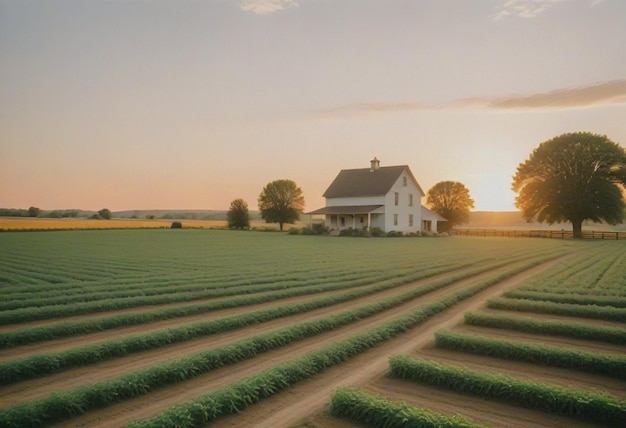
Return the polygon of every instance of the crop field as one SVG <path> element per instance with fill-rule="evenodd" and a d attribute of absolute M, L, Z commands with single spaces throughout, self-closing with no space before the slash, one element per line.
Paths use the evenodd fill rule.
<path fill-rule="evenodd" d="M 0 217 L 0 231 L 42 231 L 65 230 L 120 229 L 147 229 L 170 228 L 173 221 L 181 221 L 183 228 L 206 228 L 223 229 L 227 228 L 227 221 L 223 220 L 212 220 L 190 219 L 177 220 L 167 219 L 140 219 L 116 218 L 107 220 L 103 219 L 98 220 L 81 218 L 40 218 L 18 217 Z M 250 223 L 251 228 L 264 229 L 278 229 L 278 225 L 259 220 L 251 220 Z"/>
<path fill-rule="evenodd" d="M 203 426 L 240 427 L 488 426 L 511 427 L 622 427 L 626 418 L 626 241 L 565 241 L 561 240 L 453 237 L 435 238 L 353 238 L 296 236 L 280 233 L 190 229 L 152 229 L 0 234 L 0 427 L 180 427 Z"/>

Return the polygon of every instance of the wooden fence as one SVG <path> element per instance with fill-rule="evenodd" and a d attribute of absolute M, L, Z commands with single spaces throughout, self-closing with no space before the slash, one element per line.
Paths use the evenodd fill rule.
<path fill-rule="evenodd" d="M 573 239 L 573 232 L 564 230 L 516 230 L 494 229 L 454 229 L 453 234 L 459 236 L 501 237 L 535 237 L 542 238 L 569 239 Z M 587 231 L 583 230 L 582 235 L 582 239 L 600 239 L 613 240 L 626 239 L 626 231 Z"/>

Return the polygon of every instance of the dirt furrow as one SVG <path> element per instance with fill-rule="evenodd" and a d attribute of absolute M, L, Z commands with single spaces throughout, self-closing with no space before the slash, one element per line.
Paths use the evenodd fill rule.
<path fill-rule="evenodd" d="M 444 414 L 457 414 L 479 423 L 497 427 L 518 428 L 570 428 L 574 426 L 578 428 L 587 428 L 598 427 L 597 424 L 567 418 L 486 399 L 471 395 L 455 393 L 447 390 L 424 386 L 401 380 L 386 378 L 381 378 L 366 387 L 367 392 L 395 401 L 404 401 L 419 408 L 426 408 Z"/>
<path fill-rule="evenodd" d="M 472 370 L 486 372 L 490 374 L 500 374 L 517 378 L 526 381 L 556 385 L 566 388 L 586 390 L 592 390 L 598 393 L 605 393 L 620 399 L 626 398 L 626 382 L 612 377 L 548 366 L 495 358 L 457 351 L 442 349 L 435 347 L 427 346 L 411 354 L 412 357 L 433 360 L 445 364 L 465 367 Z M 510 339 L 517 339 L 513 333 Z"/>
<path fill-rule="evenodd" d="M 42 378 L 26 381 L 0 388 L 0 408 L 47 397 L 52 392 L 69 390 L 85 384 L 112 379 L 127 373 L 207 350 L 228 345 L 253 336 L 271 332 L 302 322 L 314 320 L 343 312 L 359 306 L 374 303 L 418 287 L 422 287 L 433 281 L 441 280 L 442 276 L 418 281 L 351 301 L 302 314 L 278 319 L 236 330 L 135 354 L 89 366 L 74 369 Z M 377 315 L 373 319 L 383 319 L 394 316 L 403 308 L 409 309 L 424 302 L 442 295 L 450 290 L 462 288 L 467 282 L 477 280 L 472 278 L 467 280 L 430 293 L 385 313 Z M 315 337 L 307 340 L 317 341 Z M 492 273 L 481 275 L 482 278 Z M 110 339 L 113 332 L 108 332 Z"/>
<path fill-rule="evenodd" d="M 330 392 L 340 386 L 361 384 L 387 371 L 389 354 L 409 353 L 420 348 L 432 340 L 434 332 L 441 328 L 450 327 L 462 321 L 463 313 L 468 310 L 474 310 L 482 306 L 485 299 L 499 295 L 503 291 L 519 284 L 525 279 L 550 266 L 553 262 L 529 270 L 510 279 L 497 284 L 435 317 L 420 326 L 387 343 L 317 376 L 311 381 L 296 386 L 255 406 L 251 411 L 218 420 L 218 425 L 231 426 L 263 426 L 267 427 L 288 426 L 317 411 L 329 400 Z M 294 344 L 285 349 L 274 351 L 231 367 L 224 368 L 188 382 L 158 391 L 149 395 L 79 417 L 60 426 L 122 426 L 133 420 L 152 417 L 174 404 L 192 399 L 207 392 L 227 385 L 264 370 L 385 322 L 416 306 L 416 301 L 381 315 L 364 320 L 342 329 Z M 427 296 L 432 300 L 447 293 L 453 289 L 449 288 Z M 455 284 L 455 289 L 462 289 L 477 278 Z"/>
<path fill-rule="evenodd" d="M 626 352 L 626 346 L 598 341 L 589 341 L 561 336 L 536 334 L 532 333 L 519 332 L 511 330 L 474 326 L 464 324 L 457 327 L 458 332 L 482 336 L 487 336 L 504 340 L 515 340 L 532 342 L 543 345 L 547 345 L 557 347 L 569 348 L 581 351 L 596 353 L 604 353 L 614 355 L 623 356 Z"/>

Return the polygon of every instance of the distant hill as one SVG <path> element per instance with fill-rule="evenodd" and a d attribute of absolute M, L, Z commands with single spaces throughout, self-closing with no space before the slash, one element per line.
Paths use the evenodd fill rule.
<path fill-rule="evenodd" d="M 478 229 L 482 228 L 489 229 L 494 228 L 517 229 L 547 229 L 558 230 L 563 229 L 568 230 L 572 228 L 569 223 L 554 224 L 540 223 L 534 222 L 530 223 L 526 222 L 519 211 L 505 211 L 501 212 L 495 211 L 476 211 L 470 213 L 470 218 L 468 223 L 459 226 L 459 228 L 469 228 Z M 622 224 L 614 226 L 608 225 L 604 223 L 595 223 L 588 221 L 583 223 L 583 228 L 590 230 L 626 230 L 626 224 Z"/>
<path fill-rule="evenodd" d="M 127 210 L 125 211 L 116 211 L 112 212 L 114 218 L 136 218 L 143 219 L 147 218 L 164 219 L 189 219 L 226 221 L 227 217 L 227 210 Z M 249 211 L 250 219 L 253 220 L 257 220 L 261 219 L 259 211 Z"/>

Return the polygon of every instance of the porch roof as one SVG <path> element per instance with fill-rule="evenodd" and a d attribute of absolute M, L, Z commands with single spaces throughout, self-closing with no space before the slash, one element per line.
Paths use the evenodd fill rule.
<path fill-rule="evenodd" d="M 384 206 L 382 205 L 356 205 L 352 206 L 330 206 L 322 208 L 306 213 L 307 214 L 328 214 L 332 215 L 343 214 L 349 215 L 358 214 L 365 214 L 370 213 Z"/>

